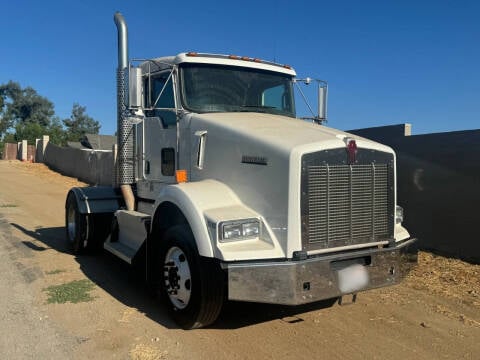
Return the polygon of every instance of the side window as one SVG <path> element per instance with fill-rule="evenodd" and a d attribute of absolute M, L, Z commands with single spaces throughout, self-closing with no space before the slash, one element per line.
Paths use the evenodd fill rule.
<path fill-rule="evenodd" d="M 173 176 L 175 173 L 175 153 L 174 148 L 163 148 L 161 151 L 161 169 L 162 175 L 167 176 Z"/>
<path fill-rule="evenodd" d="M 152 103 L 152 107 L 154 104 L 156 108 L 175 108 L 175 105 L 173 93 L 173 87 L 171 78 L 169 79 L 167 84 L 165 85 L 168 78 L 167 74 L 163 75 L 165 76 L 155 77 L 152 80 L 152 95 L 151 99 Z M 163 92 L 161 94 L 162 88 Z"/>
<path fill-rule="evenodd" d="M 152 108 L 156 108 L 147 112 L 147 116 L 158 116 L 162 121 L 164 128 L 176 127 L 176 117 L 174 96 L 172 79 L 169 77 L 169 73 L 165 73 L 158 76 L 152 76 L 150 79 L 151 84 L 150 86 L 147 78 L 145 82 L 146 106 Z M 149 95 L 149 86 L 151 90 Z"/>
<path fill-rule="evenodd" d="M 262 105 L 272 107 L 283 110 L 285 107 L 284 101 L 285 102 L 284 96 L 285 90 L 284 85 L 279 85 L 271 88 L 265 89 L 262 95 Z"/>

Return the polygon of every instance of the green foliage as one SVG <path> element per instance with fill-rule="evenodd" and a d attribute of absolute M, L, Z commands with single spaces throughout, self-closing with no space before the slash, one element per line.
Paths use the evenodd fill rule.
<path fill-rule="evenodd" d="M 18 206 L 19 205 L 13 204 L 0 204 L 0 208 L 13 208 Z"/>
<path fill-rule="evenodd" d="M 82 106 L 77 103 L 73 103 L 72 114 L 69 119 L 62 120 L 55 115 L 53 102 L 40 95 L 31 87 L 22 88 L 19 83 L 10 80 L 8 83 L 0 85 L 0 155 L 1 157 L 5 142 L 11 142 L 15 143 L 26 139 L 30 145 L 35 144 L 35 139 L 39 138 L 43 135 L 49 135 L 52 143 L 59 145 L 66 145 L 67 141 L 78 141 L 87 133 L 99 134 L 100 124 L 86 113 L 86 107 Z"/>
<path fill-rule="evenodd" d="M 31 87 L 22 88 L 17 82 L 10 81 L 6 84 L 0 85 L 0 96 L 2 99 L 0 103 L 2 112 L 1 116 L 2 118 L 0 131 L 6 131 L 8 128 L 13 127 L 20 123 L 36 123 L 43 127 L 47 127 L 50 123 L 51 118 L 54 114 L 54 108 L 53 103 L 46 98 L 40 95 Z"/>
<path fill-rule="evenodd" d="M 54 144 L 64 146 L 67 144 L 67 134 L 65 130 L 59 117 L 55 116 L 52 119 L 50 124 L 46 130 L 46 131 L 45 135 L 49 135 L 50 141 Z"/>
<path fill-rule="evenodd" d="M 9 81 L 9 83 L 0 85 L 0 137 L 13 125 L 13 121 L 11 111 L 11 105 L 18 97 L 21 92 L 21 89 L 19 84 L 15 82 Z"/>
<path fill-rule="evenodd" d="M 71 118 L 63 120 L 63 122 L 66 128 L 67 138 L 68 141 L 78 141 L 82 138 L 88 133 L 93 134 L 98 134 L 101 126 L 100 126 L 99 122 L 95 120 L 91 117 L 86 114 L 86 107 L 82 106 L 75 102 L 73 105 Z"/>
<path fill-rule="evenodd" d="M 15 127 L 15 138 L 17 142 L 24 139 L 28 141 L 28 144 L 35 145 L 35 139 L 40 138 L 44 135 L 46 130 L 45 127 L 38 123 L 34 122 L 19 122 Z"/>
<path fill-rule="evenodd" d="M 85 279 L 81 280 L 78 280 L 63 284 L 50 286 L 43 290 L 48 293 L 48 298 L 47 303 L 64 303 L 68 302 L 75 303 L 92 301 L 95 298 L 91 296 L 89 292 L 93 290 L 95 286 L 90 280 Z"/>
<path fill-rule="evenodd" d="M 4 142 L 7 143 L 17 143 L 16 137 L 14 133 L 6 133 L 4 137 Z"/>

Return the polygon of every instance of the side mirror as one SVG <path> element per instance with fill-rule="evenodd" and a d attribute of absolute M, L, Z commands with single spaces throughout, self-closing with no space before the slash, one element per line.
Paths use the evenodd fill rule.
<path fill-rule="evenodd" d="M 293 81 L 300 93 L 312 116 L 306 117 L 301 118 L 305 120 L 310 120 L 315 123 L 321 124 L 327 121 L 327 99 L 328 85 L 326 81 L 318 79 L 313 79 L 308 77 L 304 79 L 293 79 Z M 313 82 L 316 82 L 318 86 L 318 93 L 317 97 L 318 103 L 318 112 L 316 116 L 313 110 L 309 103 L 308 99 L 303 92 L 298 84 L 299 82 L 303 83 L 307 86 Z"/>
<path fill-rule="evenodd" d="M 327 82 L 321 80 L 317 80 L 318 84 L 318 115 L 317 117 L 320 124 L 327 121 L 327 97 L 328 87 Z"/>

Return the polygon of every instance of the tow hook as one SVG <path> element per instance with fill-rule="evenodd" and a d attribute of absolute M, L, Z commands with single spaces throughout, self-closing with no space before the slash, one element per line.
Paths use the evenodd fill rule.
<path fill-rule="evenodd" d="M 355 303 L 356 303 L 357 297 L 357 293 L 351 294 L 352 296 L 351 301 L 349 302 L 344 302 L 343 298 L 349 295 L 340 296 L 338 299 L 338 305 L 342 306 L 351 305 Z"/>

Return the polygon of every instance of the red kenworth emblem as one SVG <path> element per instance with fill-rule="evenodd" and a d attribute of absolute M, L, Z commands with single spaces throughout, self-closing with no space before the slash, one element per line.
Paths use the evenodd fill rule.
<path fill-rule="evenodd" d="M 352 139 L 349 139 L 347 143 L 348 162 L 349 162 L 350 165 L 354 164 L 356 162 L 357 148 L 356 141 Z"/>

